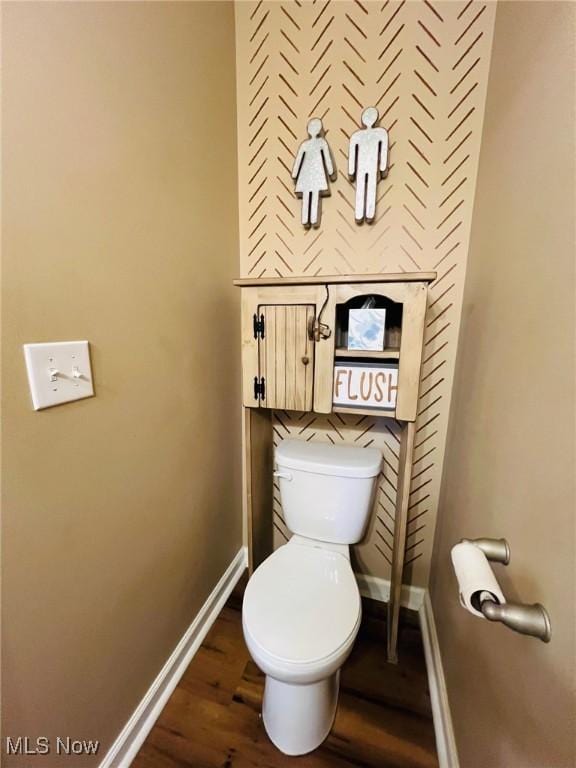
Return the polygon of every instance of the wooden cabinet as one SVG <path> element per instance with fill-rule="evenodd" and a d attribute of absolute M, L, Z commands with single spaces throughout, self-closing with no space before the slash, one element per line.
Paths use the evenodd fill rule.
<path fill-rule="evenodd" d="M 334 407 L 333 402 L 334 372 L 335 360 L 392 361 L 398 366 L 398 384 L 395 410 L 381 414 L 404 421 L 414 421 L 417 413 L 418 390 L 428 284 L 434 277 L 434 273 L 411 273 L 402 275 L 386 275 L 319 277 L 312 278 L 240 280 L 236 282 L 242 289 L 243 406 L 325 413 L 337 412 L 380 413 L 375 409 L 355 407 Z M 349 306 L 358 306 L 367 297 L 381 301 L 397 324 L 394 345 L 381 351 L 351 351 L 341 344 L 341 326 L 346 320 Z"/>
<path fill-rule="evenodd" d="M 244 417 L 244 482 L 247 517 L 249 564 L 250 572 L 270 554 L 272 546 L 272 430 L 270 413 L 273 409 L 302 411 L 351 413 L 394 418 L 405 426 L 401 434 L 389 605 L 387 653 L 389 661 L 396 661 L 400 600 L 405 553 L 412 460 L 418 403 L 428 283 L 435 279 L 436 273 L 404 273 L 392 275 L 368 275 L 301 278 L 278 278 L 246 279 L 235 281 L 242 291 L 242 366 Z M 362 397 L 350 397 L 347 406 L 334 405 L 335 364 L 340 371 L 343 363 L 352 371 L 356 365 L 370 371 L 386 368 L 394 371 L 395 402 L 390 399 L 385 408 L 379 408 L 372 399 L 369 407 L 362 403 Z M 379 351 L 349 350 L 346 340 L 350 309 L 362 307 L 368 297 L 373 304 L 386 309 L 385 347 Z"/>

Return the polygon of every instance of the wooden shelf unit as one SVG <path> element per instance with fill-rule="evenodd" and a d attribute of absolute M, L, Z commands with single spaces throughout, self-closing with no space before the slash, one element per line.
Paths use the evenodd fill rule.
<path fill-rule="evenodd" d="M 405 554 L 411 470 L 418 402 L 428 284 L 437 277 L 434 272 L 392 274 L 245 279 L 234 281 L 242 289 L 242 365 L 244 424 L 244 479 L 250 573 L 272 553 L 272 495 L 273 449 L 271 413 L 273 409 L 365 415 L 393 419 L 402 424 L 388 618 L 387 656 L 389 661 L 396 662 L 400 600 Z M 347 303 L 360 301 L 372 295 L 401 307 L 400 347 L 381 351 L 351 350 L 336 346 L 337 315 Z M 346 360 L 398 361 L 398 381 L 395 410 L 333 405 L 334 373 L 335 361 Z"/>
<path fill-rule="evenodd" d="M 234 281 L 234 285 L 239 287 L 292 286 L 327 285 L 348 284 L 348 285 L 368 283 L 402 283 L 417 282 L 430 283 L 436 279 L 437 272 L 405 272 L 401 273 L 381 273 L 349 275 L 319 275 L 311 277 L 281 277 L 241 278 Z"/>
<path fill-rule="evenodd" d="M 336 358 L 347 358 L 351 359 L 355 358 L 381 360 L 398 360 L 400 356 L 400 348 L 392 348 L 381 351 L 369 350 L 350 350 L 343 348 L 336 348 L 334 353 Z"/>

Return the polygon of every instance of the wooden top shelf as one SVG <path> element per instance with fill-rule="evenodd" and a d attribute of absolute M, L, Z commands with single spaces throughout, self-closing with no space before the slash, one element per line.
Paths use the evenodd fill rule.
<path fill-rule="evenodd" d="M 307 277 L 281 277 L 245 278 L 234 280 L 234 285 L 242 287 L 256 286 L 255 287 L 273 286 L 339 284 L 381 283 L 423 282 L 429 283 L 435 280 L 437 276 L 437 272 L 407 272 L 403 273 L 390 273 L 343 275 L 322 275 Z"/>
<path fill-rule="evenodd" d="M 378 350 L 349 350 L 346 348 L 335 348 L 335 358 L 360 358 L 383 359 L 399 359 L 400 351 L 398 348 L 391 348 L 382 351 Z"/>

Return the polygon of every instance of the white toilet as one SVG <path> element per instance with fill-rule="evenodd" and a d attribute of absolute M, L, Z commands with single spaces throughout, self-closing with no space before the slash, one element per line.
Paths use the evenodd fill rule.
<path fill-rule="evenodd" d="M 381 469 L 382 457 L 379 450 L 291 440 L 284 440 L 275 453 L 284 518 L 293 535 L 289 542 L 278 549 L 260 565 L 248 582 L 243 601 L 243 628 L 246 644 L 255 662 L 266 675 L 263 709 L 263 721 L 270 740 L 287 755 L 300 755 L 312 751 L 322 743 L 331 729 L 337 706 L 340 668 L 351 651 L 361 621 L 361 603 L 358 587 L 350 564 L 349 545 L 362 539 L 369 516 L 375 481 Z"/>

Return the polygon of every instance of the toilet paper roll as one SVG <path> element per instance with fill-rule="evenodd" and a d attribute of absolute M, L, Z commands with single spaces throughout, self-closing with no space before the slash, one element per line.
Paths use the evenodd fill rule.
<path fill-rule="evenodd" d="M 469 611 L 475 615 L 483 617 L 480 608 L 483 600 L 490 598 L 501 604 L 506 602 L 505 598 L 495 577 L 489 562 L 481 549 L 469 542 L 463 542 L 454 546 L 451 551 L 451 556 L 456 577 L 458 582 L 461 604 Z"/>

